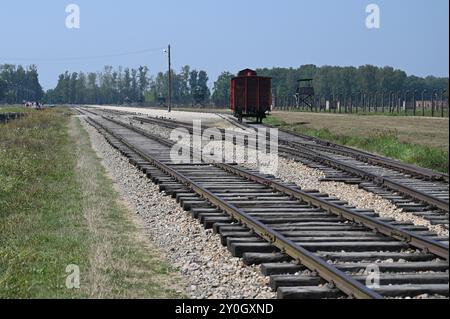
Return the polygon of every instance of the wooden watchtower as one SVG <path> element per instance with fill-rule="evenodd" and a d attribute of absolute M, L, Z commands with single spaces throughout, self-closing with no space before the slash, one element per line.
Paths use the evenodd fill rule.
<path fill-rule="evenodd" d="M 312 109 L 314 101 L 314 97 L 315 93 L 312 83 L 313 79 L 311 78 L 307 78 L 303 79 L 297 80 L 298 84 L 295 96 L 296 100 L 297 108 L 306 107 Z"/>

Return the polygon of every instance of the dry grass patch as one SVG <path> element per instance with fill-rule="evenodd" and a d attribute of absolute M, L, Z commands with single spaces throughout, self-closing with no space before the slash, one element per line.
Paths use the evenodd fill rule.
<path fill-rule="evenodd" d="M 132 213 L 120 202 L 120 198 L 99 160 L 91 148 L 88 135 L 67 109 L 53 109 L 31 113 L 25 118 L 0 126 L 0 298 L 173 298 L 182 297 L 180 283 L 176 286 L 177 275 L 143 236 L 139 228 L 132 220 Z M 72 264 L 80 267 L 80 289 L 66 289 L 66 266 Z"/>

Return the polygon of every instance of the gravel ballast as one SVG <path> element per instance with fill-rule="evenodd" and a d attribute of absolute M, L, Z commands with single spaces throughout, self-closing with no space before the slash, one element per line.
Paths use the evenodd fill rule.
<path fill-rule="evenodd" d="M 280 157 L 278 171 L 276 176 L 285 181 L 294 183 L 305 189 L 316 189 L 322 192 L 336 197 L 349 203 L 349 204 L 361 209 L 372 209 L 382 217 L 392 218 L 398 221 L 410 222 L 419 226 L 425 226 L 431 231 L 436 233 L 440 236 L 448 237 L 448 230 L 439 225 L 433 225 L 428 221 L 411 213 L 406 212 L 396 206 L 388 200 L 380 196 L 361 189 L 356 185 L 351 185 L 339 182 L 321 182 L 319 179 L 325 176 L 320 170 L 310 168 L 300 163 Z"/>
<path fill-rule="evenodd" d="M 272 174 L 283 181 L 293 183 L 304 189 L 315 189 L 345 201 L 359 209 L 369 209 L 373 210 L 382 217 L 395 219 L 397 221 L 410 222 L 415 225 L 427 227 L 430 231 L 434 232 L 440 236 L 449 237 L 449 231 L 444 227 L 440 225 L 434 225 L 425 219 L 405 211 L 394 204 L 378 195 L 372 193 L 360 188 L 356 185 L 351 185 L 340 182 L 324 182 L 319 180 L 325 177 L 324 173 L 317 169 L 310 168 L 304 164 L 278 156 L 278 164 L 276 169 L 273 169 L 263 172 Z M 170 137 L 170 130 L 166 128 L 134 122 L 133 124 L 166 138 Z M 255 169 L 259 169 L 258 165 L 250 163 L 242 165 L 248 168 Z M 273 159 L 264 155 L 260 157 L 267 163 L 273 163 Z M 242 158 L 242 154 L 237 154 L 237 158 Z M 214 143 L 222 143 L 220 142 L 211 142 Z"/>
<path fill-rule="evenodd" d="M 211 230 L 205 230 L 202 225 L 183 210 L 175 200 L 159 192 L 159 188 L 150 181 L 147 177 L 128 162 L 126 158 L 108 144 L 106 140 L 91 126 L 82 120 L 83 125 L 90 137 L 93 148 L 102 160 L 103 164 L 113 179 L 117 183 L 118 189 L 124 199 L 143 222 L 146 234 L 165 257 L 178 270 L 188 283 L 185 293 L 191 298 L 235 299 L 240 298 L 250 299 L 255 298 L 262 299 L 275 298 L 275 294 L 268 286 L 268 278 L 262 275 L 258 266 L 251 267 L 245 266 L 239 258 L 232 257 L 226 248 L 221 245 L 219 235 L 213 234 Z"/>
<path fill-rule="evenodd" d="M 89 107 L 100 109 L 117 111 L 135 113 L 152 116 L 153 117 L 162 117 L 168 119 L 190 123 L 194 120 L 201 120 L 204 124 L 213 123 L 224 121 L 218 114 L 211 113 L 196 112 L 178 111 L 174 110 L 169 113 L 165 110 L 152 108 L 128 107 L 108 106 L 104 106 L 92 105 Z"/>

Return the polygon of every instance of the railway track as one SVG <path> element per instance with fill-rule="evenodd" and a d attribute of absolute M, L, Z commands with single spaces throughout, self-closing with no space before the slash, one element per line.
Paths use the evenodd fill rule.
<path fill-rule="evenodd" d="M 286 158 L 295 160 L 312 168 L 319 169 L 325 173 L 324 181 L 334 181 L 355 184 L 365 190 L 378 195 L 390 201 L 404 211 L 425 219 L 433 225 L 439 225 L 449 229 L 449 206 L 448 202 L 449 196 L 448 175 L 421 168 L 416 167 L 386 158 L 350 148 L 330 143 L 326 146 L 327 142 L 300 134 L 282 131 L 279 137 L 279 155 Z M 189 124 L 171 120 L 138 116 L 132 118 L 139 122 L 162 126 L 171 129 L 182 127 L 192 132 L 192 128 Z M 258 124 L 244 124 L 238 123 L 238 128 L 262 128 L 266 127 Z M 230 123 L 234 122 L 229 118 Z"/>
<path fill-rule="evenodd" d="M 372 211 L 359 210 L 337 199 L 313 190 L 303 190 L 268 176 L 231 164 L 203 162 L 199 164 L 173 164 L 170 158 L 171 141 L 116 120 L 81 111 L 88 117 L 88 121 L 102 133 L 112 145 L 123 153 L 164 191 L 178 200 L 182 206 L 207 227 L 220 234 L 222 242 L 234 256 L 242 257 L 245 264 L 260 264 L 263 274 L 270 276 L 272 288 L 277 291 L 280 298 L 340 298 L 348 296 L 359 298 L 412 297 L 425 294 L 432 296 L 448 296 L 448 238 L 440 238 L 423 227 L 401 222 L 380 218 Z M 368 273 L 373 270 L 379 270 L 379 286 L 367 287 Z"/>
<path fill-rule="evenodd" d="M 407 211 L 429 220 L 434 224 L 443 224 L 448 226 L 449 210 L 449 176 L 446 174 L 411 165 L 360 150 L 329 142 L 322 139 L 280 128 L 280 144 L 291 146 L 293 150 L 286 149 L 282 150 L 287 155 L 298 159 L 298 153 L 303 154 L 303 159 L 313 159 L 313 161 L 306 161 L 307 165 L 323 170 L 327 175 L 326 180 L 359 184 L 361 188 L 379 195 L 390 200 L 399 207 Z M 229 116 L 229 121 L 240 127 L 245 126 L 253 129 L 273 127 L 269 125 L 240 123 Z M 397 193 L 386 192 L 386 188 Z M 415 203 L 410 201 L 407 197 L 416 201 Z"/>
<path fill-rule="evenodd" d="M 319 169 L 325 172 L 326 176 L 324 181 L 335 181 L 360 185 L 359 187 L 389 200 L 405 211 L 428 220 L 432 224 L 440 224 L 448 229 L 449 223 L 449 192 L 448 175 L 439 173 L 405 164 L 389 159 L 346 147 L 330 143 L 326 146 L 324 141 L 284 131 L 279 143 L 289 146 L 280 148 L 281 156 L 295 159 L 310 167 Z M 257 128 L 254 124 L 250 127 Z"/>

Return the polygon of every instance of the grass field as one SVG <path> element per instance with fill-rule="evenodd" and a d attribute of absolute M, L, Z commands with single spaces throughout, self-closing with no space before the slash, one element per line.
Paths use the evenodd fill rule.
<path fill-rule="evenodd" d="M 324 115 L 329 114 L 346 115 L 369 116 L 381 116 L 404 117 L 408 116 L 410 117 L 414 116 L 419 117 L 431 117 L 438 118 L 442 117 L 442 113 L 441 109 L 435 110 L 434 115 L 431 109 L 425 109 L 423 112 L 421 108 L 417 108 L 415 116 L 413 110 L 408 109 L 406 112 L 402 110 L 399 112 L 395 111 L 390 113 L 386 108 L 385 112 L 379 111 L 375 112 L 372 108 L 371 111 L 365 111 L 359 108 L 357 113 L 355 108 L 351 114 L 350 111 L 346 112 L 343 109 L 340 114 L 339 110 L 319 110 L 313 113 L 320 114 Z M 311 111 L 306 109 L 295 109 L 293 108 L 288 112 L 293 113 L 312 113 Z M 449 118 L 449 111 L 446 109 L 444 109 L 443 118 Z M 279 112 L 283 112 L 280 109 Z"/>
<path fill-rule="evenodd" d="M 292 112 L 275 112 L 266 119 L 266 123 L 289 129 L 312 136 L 319 137 L 337 143 L 358 148 L 400 160 L 404 162 L 448 173 L 449 127 L 449 119 L 376 116 L 327 114 Z"/>
<path fill-rule="evenodd" d="M 7 113 L 12 112 L 10 113 L 20 112 L 24 113 L 25 112 L 31 112 L 35 111 L 33 109 L 24 107 L 20 105 L 18 105 L 4 106 L 0 105 L 0 113 Z"/>
<path fill-rule="evenodd" d="M 91 148 L 87 133 L 83 130 L 79 121 L 70 114 L 68 110 L 57 109 L 31 113 L 28 117 L 0 126 L 0 298 L 169 298 L 184 297 L 176 290 L 178 277 L 142 234 L 132 217 L 132 213 L 120 201 L 119 197 L 99 160 Z M 70 264 L 80 268 L 80 289 L 66 289 L 66 268 Z"/>

